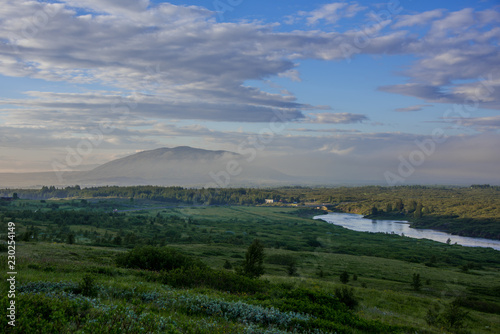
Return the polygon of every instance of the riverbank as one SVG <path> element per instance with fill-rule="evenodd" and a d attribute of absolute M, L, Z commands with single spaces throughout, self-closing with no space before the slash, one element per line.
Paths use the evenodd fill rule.
<path fill-rule="evenodd" d="M 382 220 L 403 220 L 408 222 L 412 228 L 423 229 L 431 229 L 459 236 L 500 240 L 500 221 L 497 219 L 487 218 L 483 219 L 465 218 L 459 218 L 455 216 L 439 216 L 435 215 L 423 216 L 416 219 L 413 213 L 407 214 L 400 212 L 379 212 L 375 214 L 364 215 L 364 218 Z"/>
<path fill-rule="evenodd" d="M 385 234 L 401 236 L 419 240 L 429 240 L 436 241 L 442 244 L 446 247 L 446 244 L 452 245 L 456 244 L 462 246 L 473 247 L 491 248 L 500 252 L 500 240 L 452 235 L 448 233 L 431 229 L 418 229 L 411 227 L 408 222 L 401 220 L 378 220 L 364 218 L 362 215 L 349 213 L 329 213 L 331 214 L 315 216 L 314 219 L 320 219 L 334 225 L 340 226 L 353 231 L 362 232 L 367 232 L 370 234 Z"/>

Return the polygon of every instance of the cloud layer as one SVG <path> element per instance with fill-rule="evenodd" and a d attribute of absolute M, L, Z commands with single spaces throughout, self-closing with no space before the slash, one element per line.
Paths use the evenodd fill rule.
<path fill-rule="evenodd" d="M 411 56 L 411 62 L 398 73 L 402 81 L 377 87 L 379 91 L 421 100 L 388 109 L 401 112 L 418 111 L 433 104 L 457 104 L 467 109 L 467 117 L 450 114 L 447 121 L 476 132 L 464 137 L 452 131 L 449 137 L 498 143 L 498 116 L 474 115 L 478 108 L 500 111 L 500 60 L 498 46 L 500 38 L 500 12 L 497 7 L 480 11 L 472 8 L 457 10 L 435 9 L 418 13 L 403 13 L 401 8 L 391 7 L 368 8 L 356 2 L 331 2 L 310 11 L 300 11 L 282 21 L 295 25 L 291 32 L 280 22 L 216 22 L 217 13 L 206 8 L 127 0 L 65 0 L 55 3 L 26 0 L 6 0 L 0 9 L 0 74 L 7 77 L 33 78 L 80 87 L 79 92 L 53 91 L 48 88 L 24 92 L 24 98 L 6 96 L 0 99 L 0 146 L 10 152 L 3 161 L 12 161 L 13 149 L 51 150 L 55 160 L 65 156 L 64 147 L 77 147 L 83 138 L 92 137 L 106 122 L 114 128 L 99 141 L 99 153 L 103 158 L 105 150 L 125 152 L 163 145 L 167 139 L 175 138 L 191 145 L 226 145 L 225 149 L 234 150 L 249 138 L 260 135 L 258 130 L 235 131 L 241 125 L 280 123 L 285 126 L 265 148 L 272 152 L 328 154 L 342 161 L 357 161 L 372 154 L 387 159 L 414 147 L 415 135 L 395 131 L 378 133 L 367 130 L 368 121 L 378 122 L 377 115 L 367 110 L 341 110 L 334 106 L 318 106 L 312 101 L 303 101 L 288 90 L 271 92 L 250 83 L 283 78 L 299 82 L 302 60 L 347 61 L 363 56 L 388 57 L 396 55 Z M 203 122 L 223 122 L 233 124 L 224 130 L 215 130 Z M 356 28 L 344 23 L 355 18 L 358 23 Z M 291 129 L 290 124 L 299 125 L 304 128 Z M 460 155 L 460 147 L 455 145 L 455 154 Z M 480 132 L 490 136 L 481 137 Z"/>

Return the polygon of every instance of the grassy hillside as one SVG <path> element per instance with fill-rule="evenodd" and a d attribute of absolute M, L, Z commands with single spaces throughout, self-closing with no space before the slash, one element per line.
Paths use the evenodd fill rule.
<path fill-rule="evenodd" d="M 21 200 L 2 207 L 0 213 L 4 228 L 2 239 L 6 237 L 8 220 L 16 222 L 17 236 L 17 332 L 101 333 L 264 333 L 295 332 L 380 333 L 495 333 L 500 331 L 500 258 L 497 251 L 452 245 L 391 235 L 354 232 L 310 218 L 310 213 L 296 208 L 243 206 L 220 206 L 172 207 L 159 202 L 117 199 L 73 200 Z M 197 265 L 160 272 L 125 266 L 116 261 L 118 255 L 146 245 L 172 248 Z M 257 279 L 249 279 L 238 274 L 248 246 L 257 238 L 265 245 L 265 274 Z M 7 273 L 7 254 L 1 252 L 0 269 Z M 7 284 L 2 284 L 2 307 L 7 307 Z M 467 320 L 464 324 L 452 323 L 457 316 Z M 349 282 L 342 284 L 339 277 L 345 272 Z M 416 290 L 414 278 L 418 273 L 421 285 Z M 1 328 L 9 328 L 4 317 Z"/>

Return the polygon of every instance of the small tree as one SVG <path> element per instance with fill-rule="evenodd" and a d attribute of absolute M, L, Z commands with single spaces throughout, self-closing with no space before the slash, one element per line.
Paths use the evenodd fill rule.
<path fill-rule="evenodd" d="M 349 280 L 349 273 L 348 275 L 347 271 L 343 271 L 340 275 L 340 280 L 343 284 L 347 284 Z"/>
<path fill-rule="evenodd" d="M 466 328 L 466 321 L 470 318 L 469 313 L 461 308 L 460 304 L 458 299 L 456 299 L 446 306 L 441 316 L 442 321 L 444 324 L 450 331 L 459 332 Z"/>
<path fill-rule="evenodd" d="M 389 202 L 386 206 L 386 212 L 391 212 L 393 211 L 392 204 L 390 203 Z"/>
<path fill-rule="evenodd" d="M 69 233 L 67 236 L 67 243 L 70 244 L 74 244 L 75 240 L 75 235 L 73 233 Z"/>
<path fill-rule="evenodd" d="M 223 267 L 225 269 L 229 270 L 233 268 L 232 264 L 226 259 L 224 264 Z"/>
<path fill-rule="evenodd" d="M 293 260 L 289 262 L 287 266 L 287 272 L 289 276 L 294 276 L 298 273 L 297 272 L 296 262 Z"/>
<path fill-rule="evenodd" d="M 97 288 L 95 284 L 95 280 L 93 276 L 90 274 L 86 274 L 78 285 L 78 289 L 81 294 L 88 297 L 95 297 L 97 294 Z"/>
<path fill-rule="evenodd" d="M 355 297 L 353 289 L 344 286 L 341 288 L 335 288 L 335 296 L 350 309 L 354 309 L 359 303 L 356 297 Z"/>
<path fill-rule="evenodd" d="M 420 274 L 414 273 L 412 279 L 412 286 L 415 291 L 420 291 L 420 289 L 422 285 L 421 278 L 420 279 Z"/>
<path fill-rule="evenodd" d="M 245 259 L 242 268 L 242 274 L 249 277 L 254 278 L 259 277 L 264 274 L 263 262 L 264 258 L 264 247 L 262 243 L 257 239 L 255 239 L 250 246 L 249 246 L 245 255 Z"/>

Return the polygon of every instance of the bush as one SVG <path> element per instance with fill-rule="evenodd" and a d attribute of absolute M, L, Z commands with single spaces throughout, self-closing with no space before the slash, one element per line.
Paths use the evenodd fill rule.
<path fill-rule="evenodd" d="M 340 275 L 340 280 L 343 284 L 347 284 L 349 280 L 349 274 L 345 271 L 343 271 Z"/>
<path fill-rule="evenodd" d="M 89 297 L 93 297 L 97 296 L 97 288 L 95 285 L 95 281 L 93 276 L 89 274 L 86 274 L 81 281 L 78 286 L 78 292 L 85 296 Z"/>
<path fill-rule="evenodd" d="M 161 271 L 163 270 L 168 271 L 183 267 L 198 267 L 202 268 L 207 267 L 201 261 L 194 259 L 179 252 L 172 248 L 168 247 L 143 246 L 141 247 L 137 247 L 126 253 L 119 255 L 116 260 L 116 264 L 121 267 L 142 269 L 154 271 Z"/>
<path fill-rule="evenodd" d="M 477 299 L 479 298 L 473 297 L 465 297 L 457 299 L 457 302 L 460 306 L 478 311 L 483 312 L 495 314 L 499 314 L 500 316 L 500 304 L 493 302 Z"/>
<path fill-rule="evenodd" d="M 335 296 L 344 304 L 350 309 L 355 309 L 359 303 L 354 294 L 354 289 L 343 286 L 342 288 L 336 288 L 335 291 Z"/>
<path fill-rule="evenodd" d="M 233 268 L 232 264 L 227 260 L 226 260 L 223 266 L 224 269 L 228 269 L 229 270 Z"/>
<path fill-rule="evenodd" d="M 255 280 L 248 277 L 239 275 L 229 271 L 223 270 L 214 270 L 206 267 L 202 268 L 198 267 L 184 267 L 168 271 L 163 272 L 161 279 L 162 283 L 175 287 L 189 288 L 196 287 L 205 287 L 223 291 L 228 291 L 234 293 L 253 293 L 265 291 L 270 284 L 266 281 Z"/>
<path fill-rule="evenodd" d="M 442 321 L 445 326 L 450 330 L 457 332 L 463 331 L 466 327 L 466 322 L 469 318 L 469 312 L 462 310 L 459 304 L 458 300 L 454 300 L 454 301 L 447 305 L 441 316 Z"/>
<path fill-rule="evenodd" d="M 420 274 L 416 273 L 414 273 L 412 277 L 412 282 L 411 284 L 414 290 L 416 291 L 420 291 L 422 284 L 420 276 Z"/>
<path fill-rule="evenodd" d="M 274 254 L 266 257 L 266 263 L 278 265 L 288 266 L 292 263 L 296 263 L 296 257 L 291 255 L 285 254 Z"/>

